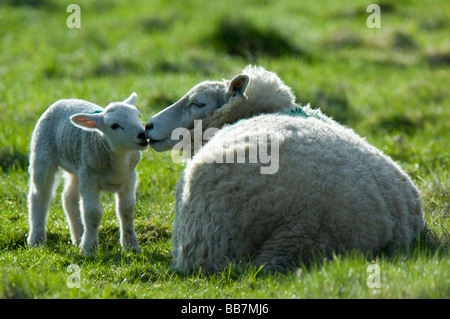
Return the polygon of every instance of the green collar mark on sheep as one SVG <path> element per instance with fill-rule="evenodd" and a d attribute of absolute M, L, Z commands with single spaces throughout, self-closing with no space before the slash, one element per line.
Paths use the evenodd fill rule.
<path fill-rule="evenodd" d="M 305 108 L 300 106 L 297 106 L 294 108 L 286 110 L 280 113 L 275 113 L 278 114 L 282 114 L 292 116 L 297 116 L 302 117 L 306 119 L 311 117 L 327 122 L 327 117 L 322 114 L 319 109 L 311 109 L 308 104 Z M 239 119 L 239 120 L 224 127 L 224 132 L 225 132 L 231 129 L 237 124 L 243 121 L 245 121 L 249 119 L 247 118 L 242 118 L 244 119 Z M 306 107 L 306 112 L 305 110 Z"/>
<path fill-rule="evenodd" d="M 90 113 L 91 114 L 101 113 L 104 111 L 102 110 L 97 110 Z"/>
<path fill-rule="evenodd" d="M 305 118 L 308 117 L 308 116 L 303 109 L 304 108 L 299 107 L 295 107 L 297 108 L 291 109 L 287 112 L 289 115 L 305 117 Z"/>
<path fill-rule="evenodd" d="M 313 117 L 322 120 L 322 119 L 319 112 L 317 111 L 312 110 L 308 108 L 308 113 L 302 108 L 304 107 L 297 106 L 293 109 L 289 109 L 289 110 L 285 112 L 285 114 L 293 116 L 299 116 L 304 118 Z"/>

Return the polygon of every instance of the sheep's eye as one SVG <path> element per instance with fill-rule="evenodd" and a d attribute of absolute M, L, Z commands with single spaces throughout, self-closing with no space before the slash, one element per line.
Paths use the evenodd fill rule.
<path fill-rule="evenodd" d="M 117 130 L 118 128 L 122 128 L 121 127 L 119 124 L 115 123 L 111 125 L 111 127 L 113 130 Z"/>
<path fill-rule="evenodd" d="M 197 107 L 197 108 L 201 108 L 205 106 L 207 104 L 202 103 L 194 102 L 190 105 Z"/>

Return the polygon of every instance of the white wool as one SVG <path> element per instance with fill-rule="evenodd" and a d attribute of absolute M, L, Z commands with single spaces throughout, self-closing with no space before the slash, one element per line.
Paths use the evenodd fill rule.
<path fill-rule="evenodd" d="M 203 130 L 210 128 L 221 129 L 193 157 L 186 167 L 177 185 L 172 247 L 175 268 L 184 272 L 201 270 L 207 272 L 219 271 L 231 263 L 249 259 L 269 270 L 286 270 L 310 261 L 316 256 L 329 256 L 354 250 L 362 252 L 380 251 L 389 243 L 409 246 L 424 227 L 421 204 L 417 189 L 404 171 L 387 156 L 349 129 L 334 121 L 317 110 L 296 105 L 291 89 L 284 84 L 275 73 L 250 65 L 231 81 L 203 82 L 195 86 L 180 100 L 150 119 L 146 127 L 146 136 L 154 139 L 152 147 L 157 151 L 168 150 L 170 133 L 176 126 L 191 129 L 194 120 L 203 119 Z M 278 143 L 278 166 L 274 174 L 261 174 L 265 164 L 259 156 L 256 162 L 250 161 L 251 141 L 257 140 L 263 133 Z M 229 153 L 247 154 L 244 163 L 211 161 Z"/>
<path fill-rule="evenodd" d="M 324 121 L 318 118 L 279 114 L 256 116 L 227 128 L 225 133 L 220 132 L 202 148 L 187 165 L 177 186 L 176 197 L 176 212 L 173 230 L 172 243 L 175 267 L 182 271 L 202 270 L 208 272 L 220 271 L 231 262 L 239 262 L 248 258 L 270 270 L 286 270 L 311 261 L 314 256 L 329 256 L 354 250 L 362 252 L 379 251 L 390 242 L 408 246 L 423 228 L 421 205 L 418 192 L 408 176 L 388 157 L 350 130 L 330 121 Z M 261 174 L 260 169 L 264 165 L 260 162 L 254 164 L 222 163 L 205 164 L 201 157 L 214 151 L 216 143 L 231 145 L 231 151 L 235 151 L 243 145 L 235 142 L 258 134 L 263 131 L 268 133 L 279 141 L 279 169 L 275 174 L 267 175 Z"/>
<path fill-rule="evenodd" d="M 216 110 L 204 119 L 205 125 L 205 129 L 209 127 L 221 128 L 223 125 L 234 123 L 239 120 L 249 118 L 256 115 L 276 112 L 295 107 L 295 98 L 290 88 L 283 83 L 275 73 L 266 71 L 263 67 L 247 66 L 241 73 L 251 78 L 242 96 L 238 95 L 230 99 L 220 108 Z M 227 84 L 231 81 L 223 81 Z"/>

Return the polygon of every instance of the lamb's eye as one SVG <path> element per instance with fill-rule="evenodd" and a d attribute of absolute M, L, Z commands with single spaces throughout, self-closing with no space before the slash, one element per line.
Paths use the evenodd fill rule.
<path fill-rule="evenodd" d="M 118 128 L 122 128 L 121 127 L 119 124 L 115 123 L 111 125 L 111 127 L 113 130 L 117 130 Z"/>
<path fill-rule="evenodd" d="M 197 102 L 194 102 L 190 105 L 192 106 L 196 106 L 194 107 L 201 108 L 203 107 L 207 104 Z"/>

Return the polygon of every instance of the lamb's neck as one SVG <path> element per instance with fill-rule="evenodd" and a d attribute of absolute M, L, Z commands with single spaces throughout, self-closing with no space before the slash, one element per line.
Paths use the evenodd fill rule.
<path fill-rule="evenodd" d="M 135 150 L 137 151 L 115 151 L 111 153 L 112 160 L 111 158 L 112 167 L 117 171 L 124 172 L 129 172 L 129 171 L 134 169 L 138 162 L 140 158 L 140 151 Z"/>
<path fill-rule="evenodd" d="M 93 138 L 94 151 L 89 158 L 90 165 L 97 173 L 104 174 L 118 173 L 119 174 L 127 172 L 134 168 L 137 163 L 135 157 L 139 155 L 139 151 L 133 151 L 113 150 L 109 144 L 104 137 L 97 133 Z"/>

